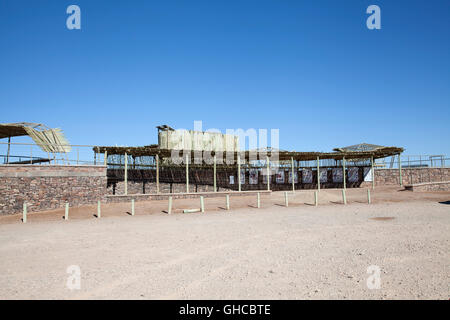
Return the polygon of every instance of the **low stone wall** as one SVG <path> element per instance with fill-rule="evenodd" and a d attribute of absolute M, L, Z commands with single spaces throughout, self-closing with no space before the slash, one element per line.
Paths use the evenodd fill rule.
<path fill-rule="evenodd" d="M 450 191 L 450 181 L 445 181 L 441 182 L 434 182 L 414 184 L 406 185 L 405 188 L 407 190 L 420 192 L 427 191 Z"/>
<path fill-rule="evenodd" d="M 51 165 L 0 165 L 0 215 L 12 214 L 22 212 L 23 208 L 23 203 L 26 202 L 28 211 L 38 211 L 63 207 L 67 200 L 71 206 L 76 206 L 95 203 L 99 200 L 105 201 L 106 187 L 107 183 L 106 172 L 106 167 L 102 166 L 89 166 Z"/>
<path fill-rule="evenodd" d="M 433 182 L 450 181 L 450 168 L 402 168 L 402 177 L 403 185 L 409 184 L 413 184 L 429 182 Z M 394 185 L 399 185 L 399 169 L 375 169 L 375 186 Z M 366 187 L 371 186 L 372 182 L 364 182 L 360 187 Z"/>
<path fill-rule="evenodd" d="M 264 190 L 259 191 L 246 191 L 212 192 L 181 193 L 177 193 L 171 194 L 168 193 L 164 194 L 139 194 L 117 195 L 107 195 L 105 200 L 109 203 L 129 202 L 133 199 L 137 201 L 161 200 L 168 199 L 170 195 L 174 199 L 179 199 L 198 198 L 203 195 L 205 198 L 220 197 L 224 197 L 228 194 L 230 197 L 241 196 L 247 196 L 256 195 L 257 193 L 264 194 L 271 194 L 272 191 Z"/>

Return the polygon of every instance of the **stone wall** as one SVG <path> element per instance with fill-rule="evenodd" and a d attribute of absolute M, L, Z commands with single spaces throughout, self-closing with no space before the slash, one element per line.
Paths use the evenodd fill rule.
<path fill-rule="evenodd" d="M 450 168 L 403 168 L 402 171 L 402 177 L 403 185 L 410 184 L 414 184 L 427 182 L 431 182 L 450 181 Z M 399 169 L 375 169 L 375 186 L 392 185 L 399 185 Z M 365 187 L 370 186 L 373 182 L 364 182 L 360 187 Z"/>
<path fill-rule="evenodd" d="M 67 200 L 71 206 L 76 206 L 95 203 L 99 200 L 105 201 L 107 180 L 106 175 L 106 167 L 102 166 L 89 166 L 51 165 L 0 165 L 0 215 L 12 214 L 22 212 L 23 208 L 23 204 L 26 200 L 28 211 L 37 211 L 56 208 L 63 207 Z"/>
<path fill-rule="evenodd" d="M 128 181 L 127 186 L 127 190 L 128 194 L 157 194 L 156 182 L 136 181 Z M 159 189 L 160 193 L 186 193 L 186 185 L 183 183 L 160 183 Z M 107 192 L 108 195 L 124 195 L 124 188 L 125 184 L 124 181 L 108 181 Z M 190 184 L 189 186 L 190 192 L 213 192 L 213 185 L 208 185 Z M 231 191 L 231 189 L 220 187 L 218 187 L 218 191 Z"/>
<path fill-rule="evenodd" d="M 444 181 L 442 182 L 432 182 L 406 185 L 405 188 L 406 190 L 422 192 L 427 191 L 450 191 L 450 181 Z"/>

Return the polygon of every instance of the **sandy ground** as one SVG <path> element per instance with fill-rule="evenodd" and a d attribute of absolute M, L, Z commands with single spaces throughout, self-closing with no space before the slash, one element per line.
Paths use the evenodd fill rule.
<path fill-rule="evenodd" d="M 199 207 L 199 200 L 174 200 L 175 214 L 169 215 L 162 212 L 167 206 L 167 201 L 157 201 L 136 203 L 136 216 L 129 216 L 130 204 L 102 205 L 102 219 L 95 218 L 96 206 L 71 208 L 69 221 L 63 221 L 63 209 L 29 214 L 27 224 L 20 223 L 21 215 L 0 217 L 0 299 L 450 299 L 450 192 L 424 193 L 401 191 L 396 188 L 382 188 L 372 192 L 373 203 L 368 206 L 365 189 L 352 189 L 347 191 L 348 205 L 343 205 L 340 190 L 321 190 L 318 207 L 313 207 L 313 191 L 300 191 L 289 195 L 289 208 L 284 207 L 284 196 L 282 192 L 262 197 L 262 208 L 256 209 L 256 197 L 231 197 L 232 210 L 224 211 L 225 199 L 205 199 L 206 213 L 179 214 L 181 209 Z M 67 268 L 72 265 L 79 266 L 81 271 L 81 289 L 71 290 L 67 286 Z M 380 267 L 380 289 L 369 289 L 367 268 L 372 265 Z M 394 219 L 372 219 L 381 217 Z"/>

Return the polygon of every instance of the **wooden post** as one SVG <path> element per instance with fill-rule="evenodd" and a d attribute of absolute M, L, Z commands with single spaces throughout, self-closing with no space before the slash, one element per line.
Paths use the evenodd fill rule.
<path fill-rule="evenodd" d="M 270 191 L 270 165 L 269 156 L 266 156 L 267 168 L 267 190 Z"/>
<path fill-rule="evenodd" d="M 202 196 L 200 196 L 200 204 L 201 212 L 203 213 L 205 212 L 204 203 L 204 197 Z"/>
<path fill-rule="evenodd" d="M 65 220 L 68 220 L 69 218 L 69 204 L 67 201 L 65 204 L 65 217 L 64 215 Z"/>
<path fill-rule="evenodd" d="M 237 155 L 238 169 L 238 176 L 237 174 L 238 180 L 238 190 L 240 193 L 241 189 L 241 177 L 240 160 L 240 155 L 239 151 Z"/>
<path fill-rule="evenodd" d="M 288 192 L 285 192 L 285 206 L 288 207 Z"/>
<path fill-rule="evenodd" d="M 156 162 L 156 192 L 158 193 L 160 192 L 159 179 L 159 156 L 160 155 L 156 154 L 156 160 L 155 158 Z"/>
<path fill-rule="evenodd" d="M 11 137 L 8 137 L 8 143 L 7 154 L 7 158 L 6 163 L 9 164 L 10 151 Z"/>
<path fill-rule="evenodd" d="M 372 175 L 372 189 L 376 188 L 375 187 L 375 174 L 374 159 L 372 155 L 371 159 Z"/>
<path fill-rule="evenodd" d="M 214 153 L 214 159 L 213 157 L 214 163 L 214 180 L 213 182 L 214 186 L 213 188 L 214 192 L 217 192 L 216 177 L 216 156 Z"/>
<path fill-rule="evenodd" d="M 320 171 L 319 156 L 317 156 L 317 181 L 318 191 L 320 191 Z"/>
<path fill-rule="evenodd" d="M 23 223 L 26 223 L 27 221 L 27 205 L 25 201 L 23 204 L 23 220 L 22 218 Z"/>
<path fill-rule="evenodd" d="M 185 158 L 186 164 L 185 168 L 186 174 L 186 193 L 189 193 L 189 166 L 188 161 L 188 157 L 187 153 Z"/>
<path fill-rule="evenodd" d="M 226 197 L 226 210 L 230 210 L 230 205 L 229 194 L 227 194 Z"/>
<path fill-rule="evenodd" d="M 98 200 L 97 207 L 97 218 L 100 218 L 101 216 L 101 204 L 100 200 Z"/>
<path fill-rule="evenodd" d="M 317 206 L 318 206 L 318 191 L 315 191 L 314 194 L 314 205 Z"/>
<path fill-rule="evenodd" d="M 260 208 L 260 194 L 258 191 L 257 196 L 257 208 Z"/>
<path fill-rule="evenodd" d="M 131 201 L 131 215 L 134 216 L 135 214 L 135 201 L 133 198 Z"/>
<path fill-rule="evenodd" d="M 346 198 L 346 194 L 345 189 L 342 189 L 342 196 L 344 205 L 348 204 L 347 203 Z"/>
<path fill-rule="evenodd" d="M 127 190 L 128 174 L 127 175 L 128 168 L 128 158 L 127 153 L 125 153 L 124 164 L 124 194 L 127 195 Z"/>
<path fill-rule="evenodd" d="M 172 210 L 172 196 L 169 196 L 168 201 L 168 214 L 171 214 Z"/>
<path fill-rule="evenodd" d="M 368 187 L 367 192 L 368 205 L 369 204 L 371 204 L 371 199 L 370 190 Z"/>
<path fill-rule="evenodd" d="M 402 180 L 402 173 L 401 158 L 401 153 L 398 154 L 398 158 L 399 174 L 399 183 L 401 187 L 403 183 Z"/>
<path fill-rule="evenodd" d="M 292 179 L 292 191 L 295 192 L 295 178 L 294 163 L 293 157 L 291 157 L 291 163 Z"/>
<path fill-rule="evenodd" d="M 346 178 L 345 163 L 345 158 L 344 156 L 342 160 L 343 168 L 343 188 L 346 189 Z"/>
<path fill-rule="evenodd" d="M 104 166 L 107 166 L 107 152 L 105 149 L 104 156 Z"/>

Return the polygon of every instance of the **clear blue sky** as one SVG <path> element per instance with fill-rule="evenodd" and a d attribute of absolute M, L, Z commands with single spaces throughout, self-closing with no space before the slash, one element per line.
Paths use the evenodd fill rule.
<path fill-rule="evenodd" d="M 101 145 L 144 145 L 158 142 L 155 125 L 166 124 L 176 128 L 193 129 L 193 120 L 202 120 L 205 128 L 255 128 L 280 129 L 280 148 L 302 151 L 329 151 L 334 147 L 364 142 L 405 147 L 407 154 L 450 154 L 450 1 L 382 1 L 378 0 L 314 1 L 247 0 L 171 1 L 91 1 L 73 0 L 36 1 L 2 0 L 0 4 L 0 122 L 38 122 L 63 129 L 71 143 Z M 81 30 L 68 30 L 66 9 L 72 3 L 81 7 Z M 366 9 L 372 3 L 381 7 L 381 30 L 368 30 Z"/>

